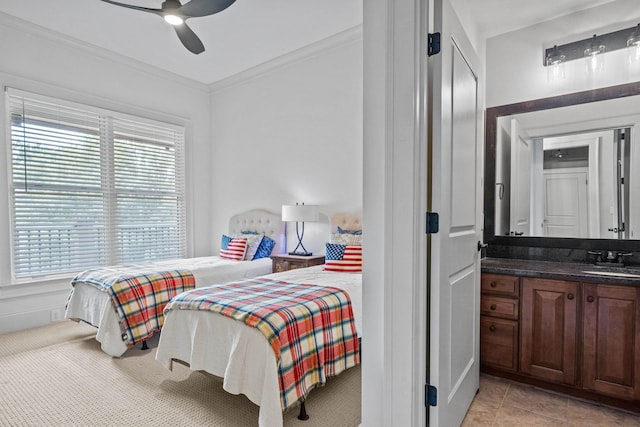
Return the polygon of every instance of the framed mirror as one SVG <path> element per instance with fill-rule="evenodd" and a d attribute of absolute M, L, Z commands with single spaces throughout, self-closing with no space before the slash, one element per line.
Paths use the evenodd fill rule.
<path fill-rule="evenodd" d="M 628 222 L 640 217 L 640 195 L 630 194 L 630 184 L 640 186 L 640 172 L 637 159 L 640 155 L 640 150 L 635 149 L 633 157 L 635 166 L 629 167 L 631 135 L 640 143 L 635 123 L 640 127 L 640 81 L 627 84 L 489 108 L 485 116 L 485 165 L 484 212 L 485 218 L 484 241 L 490 245 L 590 249 L 614 248 L 622 250 L 637 250 L 640 245 L 640 223 L 631 229 Z M 569 226 L 565 222 L 569 208 L 577 213 Z M 562 214 L 560 220 L 549 214 L 555 211 Z M 572 193 L 560 192 L 564 187 L 571 188 Z M 533 137 L 526 137 L 527 131 L 533 131 Z M 618 108 L 623 112 L 611 113 Z"/>

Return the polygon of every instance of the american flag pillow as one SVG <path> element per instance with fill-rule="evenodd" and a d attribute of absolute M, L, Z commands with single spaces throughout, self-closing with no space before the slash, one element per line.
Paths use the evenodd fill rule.
<path fill-rule="evenodd" d="M 247 238 L 232 238 L 223 234 L 220 253 L 220 257 L 224 259 L 235 260 L 240 261 L 244 259 L 245 253 L 247 249 Z"/>
<path fill-rule="evenodd" d="M 324 270 L 328 271 L 343 272 L 362 272 L 362 246 L 358 245 L 347 245 L 330 243 L 326 243 L 325 264 Z"/>

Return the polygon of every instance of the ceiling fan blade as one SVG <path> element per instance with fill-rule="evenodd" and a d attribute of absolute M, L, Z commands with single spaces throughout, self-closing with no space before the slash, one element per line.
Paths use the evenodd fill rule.
<path fill-rule="evenodd" d="M 211 15 L 219 12 L 225 9 L 234 3 L 236 0 L 192 0 L 178 8 L 178 13 L 186 17 L 198 17 Z"/>
<path fill-rule="evenodd" d="M 194 32 L 188 27 L 186 23 L 182 24 L 174 27 L 177 34 L 180 40 L 186 48 L 190 51 L 195 54 L 200 54 L 205 50 L 204 46 L 202 42 Z"/>
<path fill-rule="evenodd" d="M 154 9 L 137 6 L 121 3 L 109 0 L 100 0 L 107 3 L 132 9 L 157 14 L 161 16 L 163 15 L 161 9 Z"/>

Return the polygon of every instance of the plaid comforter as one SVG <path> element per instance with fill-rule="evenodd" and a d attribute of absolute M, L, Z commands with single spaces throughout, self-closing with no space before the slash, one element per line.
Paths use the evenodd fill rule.
<path fill-rule="evenodd" d="M 349 295 L 337 288 L 305 284 L 297 284 L 261 278 L 247 280 L 201 288 L 179 295 L 168 304 L 165 310 L 179 309 L 186 310 L 209 310 L 243 322 L 249 326 L 257 328 L 266 338 L 275 352 L 278 368 L 281 404 L 283 410 L 305 397 L 312 388 L 325 382 L 328 377 L 334 376 L 359 363 L 359 345 Z"/>
<path fill-rule="evenodd" d="M 76 276 L 72 281 L 72 285 L 81 282 L 90 284 L 108 293 L 118 316 L 123 340 L 127 346 L 131 347 L 149 338 L 156 332 L 161 330 L 164 320 L 163 310 L 169 301 L 178 294 L 195 288 L 195 279 L 192 273 L 186 270 L 173 270 L 167 271 L 123 274 L 122 269 L 106 267 L 97 269 L 87 270 Z"/>

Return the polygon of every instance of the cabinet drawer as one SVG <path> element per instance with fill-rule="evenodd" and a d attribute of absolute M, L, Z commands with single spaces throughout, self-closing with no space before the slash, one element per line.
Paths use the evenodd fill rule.
<path fill-rule="evenodd" d="M 481 288 L 482 292 L 501 295 L 517 297 L 519 294 L 519 277 L 491 274 L 482 274 L 481 279 Z"/>
<path fill-rule="evenodd" d="M 484 315 L 499 317 L 507 319 L 517 320 L 519 312 L 518 307 L 518 299 L 504 298 L 485 295 L 481 295 L 481 314 Z"/>
<path fill-rule="evenodd" d="M 480 355 L 481 364 L 498 368 L 505 370 L 517 371 L 518 351 L 518 323 L 514 321 L 499 319 L 485 316 L 481 316 L 480 327 Z"/>

